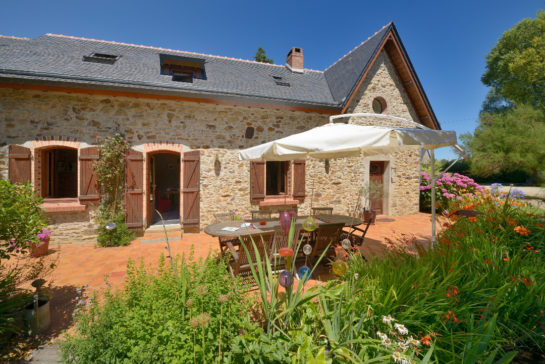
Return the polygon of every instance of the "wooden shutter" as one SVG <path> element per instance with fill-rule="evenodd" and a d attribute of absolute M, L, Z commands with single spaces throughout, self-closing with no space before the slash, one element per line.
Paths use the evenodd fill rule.
<path fill-rule="evenodd" d="M 31 180 L 31 153 L 29 148 L 24 147 L 16 145 L 9 145 L 9 179 L 11 183 L 23 183 Z"/>
<path fill-rule="evenodd" d="M 99 147 L 89 147 L 80 149 L 79 153 L 80 181 L 80 190 L 79 199 L 80 203 L 87 205 L 98 205 L 100 201 L 100 194 L 97 179 L 97 174 L 95 173 L 94 166 L 99 157 Z"/>
<path fill-rule="evenodd" d="M 305 192 L 305 160 L 293 160 L 293 181 L 294 179 L 293 186 L 293 197 L 297 199 L 301 199 L 305 197 L 306 193 Z"/>
<path fill-rule="evenodd" d="M 144 228 L 143 223 L 143 179 L 144 159 L 142 153 L 134 150 L 128 150 L 126 157 L 126 192 L 125 197 L 126 223 L 128 228 L 133 231 L 142 232 Z"/>
<path fill-rule="evenodd" d="M 263 200 L 265 197 L 265 170 L 266 166 L 265 162 L 250 162 L 250 196 L 251 200 Z"/>
<path fill-rule="evenodd" d="M 184 231 L 189 231 L 198 230 L 200 225 L 200 151 L 195 151 L 185 152 L 183 155 L 183 186 L 182 190 L 183 200 L 183 216 L 182 220 Z"/>

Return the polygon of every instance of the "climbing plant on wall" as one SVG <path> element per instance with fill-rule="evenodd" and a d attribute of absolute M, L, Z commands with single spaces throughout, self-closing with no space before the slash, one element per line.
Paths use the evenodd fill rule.
<path fill-rule="evenodd" d="M 129 143 L 122 134 L 117 133 L 112 136 L 104 138 L 100 145 L 100 156 L 94 167 L 97 175 L 97 180 L 101 187 L 102 197 L 100 205 L 97 212 L 98 229 L 99 235 L 97 239 L 99 246 L 113 246 L 126 245 L 130 243 L 134 237 L 133 233 L 129 231 L 125 223 L 124 202 L 125 170 L 125 156 L 130 147 Z"/>

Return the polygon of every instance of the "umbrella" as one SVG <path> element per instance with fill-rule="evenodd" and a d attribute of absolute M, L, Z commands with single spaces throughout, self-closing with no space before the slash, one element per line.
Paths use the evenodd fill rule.
<path fill-rule="evenodd" d="M 281 161 L 308 158 L 337 158 L 366 155 L 384 154 L 403 150 L 407 146 L 418 146 L 431 152 L 432 186 L 435 186 L 434 150 L 443 147 L 456 145 L 457 141 L 455 131 L 432 130 L 412 121 L 387 115 L 363 113 L 338 115 L 330 117 L 330 123 L 303 132 L 245 149 L 239 151 L 239 160 L 258 160 Z M 340 123 L 333 123 L 333 119 L 354 116 L 367 116 L 399 120 L 415 125 L 418 128 L 399 128 L 376 126 L 368 126 Z M 432 241 L 435 242 L 435 194 L 432 192 Z"/>

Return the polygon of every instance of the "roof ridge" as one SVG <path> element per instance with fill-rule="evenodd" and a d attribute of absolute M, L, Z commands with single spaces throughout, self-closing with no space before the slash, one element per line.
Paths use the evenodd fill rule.
<path fill-rule="evenodd" d="M 370 36 L 365 40 L 356 46 L 350 51 L 336 61 L 328 67 L 326 68 L 324 72 L 325 72 L 332 67 L 348 56 L 361 46 L 387 27 L 388 27 L 393 24 L 393 21 L 390 21 L 390 22 L 381 28 L 372 35 Z"/>
<path fill-rule="evenodd" d="M 0 35 L 0 38 L 16 39 L 23 40 L 30 40 L 30 38 L 25 37 L 9 36 L 4 35 Z"/>
<path fill-rule="evenodd" d="M 44 34 L 48 36 L 58 37 L 72 39 L 84 40 L 97 42 L 101 42 L 118 45 L 130 46 L 148 49 L 153 49 L 163 51 L 191 54 L 210 57 L 225 59 L 244 62 L 266 65 L 267 66 L 280 67 L 284 68 L 286 65 L 280 65 L 238 58 L 223 56 L 214 55 L 189 51 L 176 50 L 174 49 L 158 47 L 142 45 L 120 42 L 103 40 L 90 38 L 71 36 L 59 34 L 49 33 Z M 308 69 L 304 69 L 308 71 L 319 72 L 324 72 L 318 70 Z"/>

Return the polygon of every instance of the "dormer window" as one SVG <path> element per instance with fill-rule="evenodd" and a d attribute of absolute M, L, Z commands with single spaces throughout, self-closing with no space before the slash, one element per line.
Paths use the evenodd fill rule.
<path fill-rule="evenodd" d="M 120 57 L 119 55 L 115 55 L 103 53 L 92 53 L 92 54 L 85 56 L 83 56 L 83 61 L 88 62 L 100 63 L 107 64 L 114 64 Z"/>
<path fill-rule="evenodd" d="M 165 55 L 160 55 L 161 65 L 161 74 L 172 76 L 172 80 L 178 82 L 183 82 L 192 83 L 194 79 L 201 79 L 205 80 L 206 78 L 203 59 Z"/>
<path fill-rule="evenodd" d="M 281 86 L 290 87 L 290 83 L 284 80 L 285 79 L 281 76 L 275 75 L 271 75 L 271 76 L 274 80 L 276 84 L 277 85 Z"/>

